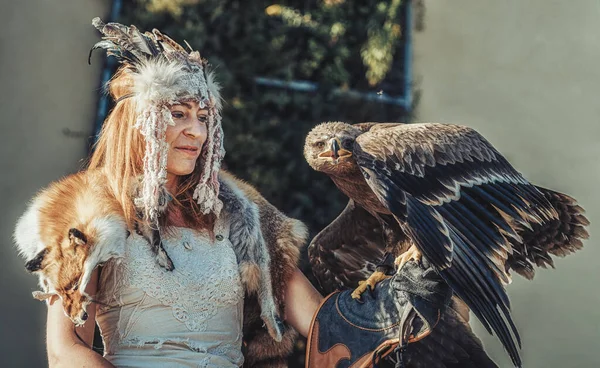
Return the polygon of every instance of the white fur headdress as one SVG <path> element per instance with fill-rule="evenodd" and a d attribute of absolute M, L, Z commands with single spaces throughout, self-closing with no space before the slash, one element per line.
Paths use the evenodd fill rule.
<path fill-rule="evenodd" d="M 92 49 L 102 48 L 107 50 L 107 54 L 114 56 L 131 74 L 134 85 L 132 94 L 122 97 L 135 99 L 139 115 L 136 125 L 146 141 L 142 185 L 137 191 L 139 197 L 135 198 L 135 205 L 144 211 L 144 217 L 153 222 L 158 218 L 161 206 L 166 201 L 163 197 L 167 174 L 166 170 L 168 147 L 165 139 L 167 126 L 174 124 L 168 107 L 174 103 L 193 100 L 198 102 L 201 108 L 207 108 L 209 115 L 207 130 L 208 134 L 199 159 L 203 169 L 202 177 L 195 190 L 194 197 L 204 214 L 212 212 L 218 216 L 222 207 L 222 202 L 218 199 L 219 185 L 217 177 L 224 154 L 221 120 L 221 99 L 218 85 L 208 67 L 207 61 L 201 57 L 198 51 L 188 51 L 171 39 L 157 30 L 142 33 L 133 25 L 128 27 L 118 23 L 104 23 L 98 18 L 94 18 L 92 23 L 103 35 L 103 40 L 97 43 Z"/>

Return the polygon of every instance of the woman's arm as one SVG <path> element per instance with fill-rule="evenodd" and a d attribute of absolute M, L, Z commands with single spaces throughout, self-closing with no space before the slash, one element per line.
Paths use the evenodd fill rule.
<path fill-rule="evenodd" d="M 75 327 L 73 323 L 64 313 L 62 304 L 59 298 L 55 296 L 51 298 L 48 308 L 47 321 L 47 344 L 49 367 L 114 367 L 114 366 L 97 353 L 91 349 L 94 337 L 96 304 L 92 303 L 87 308 L 88 318 L 85 324 L 79 327 Z M 98 280 L 98 270 L 95 270 L 89 283 L 85 291 L 90 295 L 96 295 Z"/>
<path fill-rule="evenodd" d="M 311 321 L 319 306 L 323 298 L 298 268 L 295 271 L 287 285 L 287 289 L 285 295 L 285 320 L 301 334 L 306 337 L 310 328 Z"/>

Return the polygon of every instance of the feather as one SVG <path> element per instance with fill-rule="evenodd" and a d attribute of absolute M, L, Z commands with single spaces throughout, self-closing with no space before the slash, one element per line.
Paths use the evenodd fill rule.
<path fill-rule="evenodd" d="M 366 279 L 371 273 L 375 271 L 375 267 L 384 254 L 385 244 L 383 237 L 383 230 L 379 221 L 351 200 L 341 214 L 329 225 L 313 238 L 308 248 L 308 254 L 313 273 L 320 285 L 324 294 L 328 294 L 336 290 L 356 287 L 359 281 Z"/>
<path fill-rule="evenodd" d="M 158 30 L 153 28 L 152 32 L 156 38 L 157 42 L 161 44 L 166 52 L 178 52 L 182 53 L 187 54 L 187 53 L 183 47 L 167 36 L 163 34 Z"/>
<path fill-rule="evenodd" d="M 100 48 L 105 49 L 111 51 L 116 50 L 116 45 L 111 41 L 105 40 L 103 40 L 96 43 L 89 52 L 88 59 L 88 64 L 91 65 L 91 58 L 93 51 Z"/>
<path fill-rule="evenodd" d="M 137 48 L 142 52 L 150 56 L 155 57 L 159 55 L 160 51 L 156 46 L 152 39 L 146 36 L 139 31 L 135 26 L 131 26 L 129 30 L 128 34 L 131 40 L 132 45 Z"/>

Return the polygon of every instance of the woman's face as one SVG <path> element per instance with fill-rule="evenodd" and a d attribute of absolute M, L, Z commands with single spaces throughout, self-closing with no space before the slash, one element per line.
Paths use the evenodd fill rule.
<path fill-rule="evenodd" d="M 169 146 L 167 161 L 167 181 L 173 183 L 176 176 L 186 175 L 192 173 L 194 169 L 203 145 L 207 138 L 208 110 L 200 108 L 197 102 L 191 101 L 175 104 L 170 107 L 171 114 L 175 125 L 169 126 L 166 131 L 166 141 Z"/>

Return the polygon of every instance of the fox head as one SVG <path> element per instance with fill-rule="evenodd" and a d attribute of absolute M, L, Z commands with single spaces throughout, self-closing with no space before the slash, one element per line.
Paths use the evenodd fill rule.
<path fill-rule="evenodd" d="M 42 285 L 46 291 L 42 292 L 37 291 L 33 294 L 36 299 L 43 300 L 47 299 L 56 294 L 62 302 L 65 313 L 77 326 L 81 325 L 88 319 L 87 307 L 93 300 L 84 290 L 88 283 L 84 280 L 86 262 L 89 258 L 93 244 L 89 243 L 86 235 L 76 228 L 71 228 L 65 236 L 58 240 L 58 244 L 44 248 L 25 264 L 25 268 L 30 272 L 37 273 L 42 281 Z"/>
<path fill-rule="evenodd" d="M 100 171 L 86 171 L 68 176 L 44 189 L 33 199 L 23 216 L 18 220 L 14 235 L 15 242 L 21 254 L 26 260 L 25 266 L 28 271 L 38 275 L 42 291 L 33 292 L 35 299 L 46 300 L 56 294 L 61 300 L 66 314 L 76 325 L 82 325 L 88 317 L 87 308 L 94 300 L 93 295 L 89 295 L 85 292 L 94 269 L 111 258 L 122 256 L 128 231 L 120 206 L 107 188 L 105 179 Z"/>

